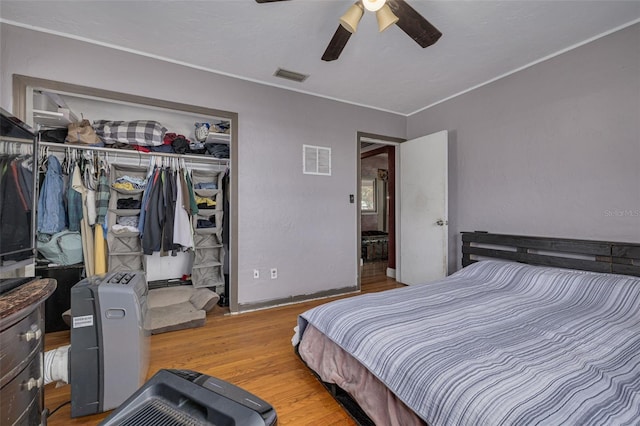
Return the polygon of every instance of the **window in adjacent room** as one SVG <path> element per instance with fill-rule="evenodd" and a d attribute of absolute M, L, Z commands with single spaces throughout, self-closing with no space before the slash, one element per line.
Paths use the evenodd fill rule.
<path fill-rule="evenodd" d="M 376 179 L 362 179 L 361 184 L 361 211 L 364 213 L 373 213 L 377 212 L 376 187 Z"/>

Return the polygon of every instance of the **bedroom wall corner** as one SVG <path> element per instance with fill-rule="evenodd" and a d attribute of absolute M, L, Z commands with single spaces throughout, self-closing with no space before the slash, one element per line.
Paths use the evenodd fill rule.
<path fill-rule="evenodd" d="M 460 232 L 478 230 L 502 233 L 616 241 L 640 242 L 640 85 L 640 24 L 636 24 L 410 116 L 407 121 L 407 138 L 413 138 L 447 128 L 451 135 L 449 158 L 450 182 L 449 209 L 449 270 L 454 271 L 460 268 Z"/>

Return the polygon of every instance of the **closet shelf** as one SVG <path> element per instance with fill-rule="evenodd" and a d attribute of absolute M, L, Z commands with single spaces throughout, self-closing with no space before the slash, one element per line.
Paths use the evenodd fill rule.
<path fill-rule="evenodd" d="M 208 198 L 213 197 L 219 194 L 223 190 L 219 189 L 210 189 L 194 188 L 194 193 L 199 196 L 202 197 L 206 197 Z"/>
<path fill-rule="evenodd" d="M 218 212 L 221 212 L 222 210 L 223 209 L 209 208 L 198 208 L 198 215 L 201 216 L 212 215 Z"/>
<path fill-rule="evenodd" d="M 140 214 L 141 210 L 142 209 L 111 209 L 111 208 L 107 210 L 119 216 L 135 216 Z"/>
<path fill-rule="evenodd" d="M 134 251 L 130 252 L 111 252 L 110 251 L 109 256 L 134 256 L 132 255 L 138 256 L 142 256 L 144 253 L 141 251 Z"/>
<path fill-rule="evenodd" d="M 50 142 L 44 142 L 40 141 L 39 146 L 46 147 L 63 153 L 67 149 L 75 149 L 109 153 L 115 154 L 118 156 L 130 157 L 135 159 L 156 157 L 175 158 L 194 161 L 211 163 L 225 165 L 229 165 L 231 159 L 218 158 L 208 155 L 196 155 L 154 152 L 147 153 L 134 150 L 100 147 L 65 144 Z"/>
<path fill-rule="evenodd" d="M 191 267 L 194 269 L 198 269 L 215 267 L 222 266 L 222 264 L 223 263 L 214 261 L 215 262 L 209 262 L 197 264 L 198 265 L 195 264 Z"/>
<path fill-rule="evenodd" d="M 65 127 L 73 121 L 75 117 L 73 115 L 68 109 L 62 108 L 58 108 L 58 111 L 38 110 L 34 108 L 33 113 L 34 122 L 39 125 L 47 127 Z"/>
<path fill-rule="evenodd" d="M 199 249 L 218 249 L 223 247 L 223 244 L 198 244 L 197 247 Z"/>
<path fill-rule="evenodd" d="M 123 230 L 119 232 L 112 231 L 114 238 L 122 239 L 123 238 L 139 237 L 140 233 L 137 231 L 131 231 Z M 117 253 L 115 254 L 119 254 L 121 253 Z"/>

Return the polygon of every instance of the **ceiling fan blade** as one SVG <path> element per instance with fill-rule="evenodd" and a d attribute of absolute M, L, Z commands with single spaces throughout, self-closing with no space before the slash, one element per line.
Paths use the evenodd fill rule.
<path fill-rule="evenodd" d="M 443 34 L 414 9 L 403 0 L 387 0 L 387 3 L 393 12 L 399 19 L 396 25 L 400 28 L 423 48 L 433 45 Z"/>
<path fill-rule="evenodd" d="M 273 2 L 284 1 L 289 1 L 287 0 L 255 0 L 256 2 L 260 4 L 265 3 Z"/>
<path fill-rule="evenodd" d="M 327 61 L 337 60 L 348 41 L 352 33 L 339 24 L 338 28 L 333 36 L 322 57 L 322 60 Z"/>

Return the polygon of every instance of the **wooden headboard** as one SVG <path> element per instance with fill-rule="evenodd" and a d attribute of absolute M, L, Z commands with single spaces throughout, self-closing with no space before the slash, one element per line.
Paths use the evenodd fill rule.
<path fill-rule="evenodd" d="M 515 261 L 535 265 L 550 266 L 599 272 L 622 274 L 640 276 L 640 243 L 629 243 L 572 239 L 496 234 L 484 232 L 462 232 L 462 266 L 466 266 L 479 260 L 488 258 Z"/>

